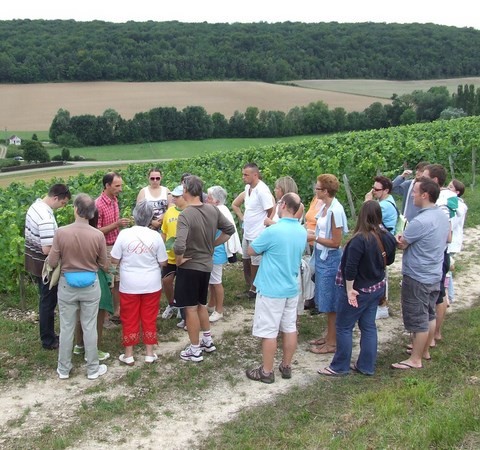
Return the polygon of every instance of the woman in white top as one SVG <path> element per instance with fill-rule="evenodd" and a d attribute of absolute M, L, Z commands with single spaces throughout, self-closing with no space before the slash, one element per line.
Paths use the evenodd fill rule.
<path fill-rule="evenodd" d="M 118 357 L 123 364 L 134 365 L 133 347 L 142 340 L 146 347 L 145 363 L 153 363 L 158 358 L 153 352 L 153 347 L 157 342 L 156 320 L 158 313 L 162 287 L 160 265 L 166 265 L 167 257 L 165 246 L 160 234 L 148 228 L 153 216 L 152 206 L 146 201 L 140 201 L 135 207 L 132 213 L 136 224 L 132 227 L 123 229 L 119 234 L 111 252 L 112 263 L 119 264 L 120 278 L 120 314 L 122 325 L 123 345 L 126 352 Z"/>
<path fill-rule="evenodd" d="M 161 186 L 162 174 L 159 168 L 151 168 L 148 174 L 149 185 L 141 189 L 137 197 L 137 203 L 144 200 L 148 202 L 153 207 L 154 214 L 150 228 L 157 230 L 161 228 L 164 214 L 172 200 L 171 194 L 168 188 Z"/>

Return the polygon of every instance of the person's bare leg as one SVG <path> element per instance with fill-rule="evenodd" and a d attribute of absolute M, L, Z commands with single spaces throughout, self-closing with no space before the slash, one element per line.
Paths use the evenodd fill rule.
<path fill-rule="evenodd" d="M 184 308 L 186 316 L 186 324 L 189 337 L 191 344 L 199 346 L 199 335 L 201 324 L 200 326 L 199 310 L 200 306 L 190 306 L 185 308 Z M 208 312 L 204 306 L 203 308 L 207 316 L 207 323 L 208 321 Z"/>
<path fill-rule="evenodd" d="M 124 348 L 124 352 L 125 358 L 132 357 L 133 355 L 133 346 L 125 346 Z"/>
<path fill-rule="evenodd" d="M 146 356 L 153 356 L 154 354 L 154 350 L 153 352 L 154 345 L 152 344 L 147 344 L 145 345 L 146 351 Z"/>
<path fill-rule="evenodd" d="M 216 305 L 217 301 L 216 298 L 216 294 L 215 285 L 211 284 L 209 286 L 209 298 L 207 306 L 208 308 L 212 308 L 216 310 Z"/>
<path fill-rule="evenodd" d="M 199 323 L 199 331 L 206 331 L 210 330 L 210 324 L 208 311 L 206 306 L 202 305 L 198 305 L 197 309 L 198 313 Z M 198 334 L 197 332 L 197 336 L 198 338 Z"/>
<path fill-rule="evenodd" d="M 211 293 L 214 292 L 215 302 L 214 307 L 215 305 L 215 311 L 216 311 L 221 314 L 223 314 L 224 310 L 223 306 L 224 302 L 224 288 L 222 284 L 218 284 L 214 285 L 211 285 Z"/>
<path fill-rule="evenodd" d="M 423 350 L 422 354 L 423 358 L 427 359 L 427 360 L 431 359 L 430 352 L 430 344 L 432 341 L 436 328 L 436 320 L 433 320 L 429 322 L 429 327 L 427 343 Z"/>
<path fill-rule="evenodd" d="M 120 317 L 120 301 L 119 286 L 119 282 L 115 282 L 113 287 L 112 290 L 112 294 L 113 302 L 114 312 L 113 316 Z"/>
<path fill-rule="evenodd" d="M 264 373 L 269 373 L 273 371 L 274 359 L 277 347 L 277 338 L 262 338 L 262 347 L 263 369 Z"/>
<path fill-rule="evenodd" d="M 283 333 L 282 338 L 282 349 L 283 353 L 282 362 L 284 367 L 291 366 L 293 357 L 297 347 L 297 331 L 290 333 Z"/>
<path fill-rule="evenodd" d="M 256 291 L 256 287 L 254 286 L 254 282 L 256 275 L 258 271 L 258 265 L 253 265 L 252 263 L 251 268 L 251 283 L 250 290 L 255 291 Z"/>
<path fill-rule="evenodd" d="M 251 259 L 242 259 L 243 267 L 243 271 L 245 282 L 247 287 L 250 288 L 251 284 L 252 284 L 251 269 Z"/>
<path fill-rule="evenodd" d="M 162 279 L 162 289 L 165 296 L 169 305 L 173 304 L 174 296 L 174 276 L 169 274 Z"/>
<path fill-rule="evenodd" d="M 430 340 L 430 330 L 435 328 L 433 324 L 432 328 L 430 323 L 428 332 L 419 332 L 413 333 L 411 356 L 406 360 L 402 361 L 397 364 L 409 366 L 416 368 L 422 367 L 422 359 L 424 352 L 425 347 L 428 347 Z"/>
<path fill-rule="evenodd" d="M 326 341 L 326 345 L 330 347 L 336 347 L 336 329 L 335 325 L 336 319 L 336 313 L 334 312 L 330 312 L 328 313 L 327 314 L 327 331 L 325 339 Z"/>
<path fill-rule="evenodd" d="M 435 332 L 433 338 L 431 342 L 433 346 L 437 340 L 441 340 L 442 338 L 441 329 L 445 318 L 447 307 L 446 295 L 443 302 L 439 304 L 436 305 L 436 325 Z"/>

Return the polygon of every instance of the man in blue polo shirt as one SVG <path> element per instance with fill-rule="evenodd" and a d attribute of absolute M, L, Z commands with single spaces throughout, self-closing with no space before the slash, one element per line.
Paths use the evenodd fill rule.
<path fill-rule="evenodd" d="M 292 192 L 283 196 L 279 203 L 278 209 L 280 220 L 274 225 L 265 229 L 251 244 L 248 248 L 248 254 L 253 256 L 262 254 L 262 258 L 254 284 L 257 289 L 253 330 L 253 335 L 262 339 L 262 349 L 263 363 L 260 367 L 247 370 L 245 375 L 250 379 L 267 383 L 273 383 L 275 379 L 273 367 L 277 344 L 277 337 L 279 332 L 283 333 L 282 345 L 283 357 L 279 367 L 282 378 L 291 378 L 291 363 L 297 344 L 297 336 L 296 321 L 298 296 L 299 292 L 297 279 L 300 267 L 302 255 L 306 245 L 307 233 L 294 216 L 300 207 L 300 197 Z"/>

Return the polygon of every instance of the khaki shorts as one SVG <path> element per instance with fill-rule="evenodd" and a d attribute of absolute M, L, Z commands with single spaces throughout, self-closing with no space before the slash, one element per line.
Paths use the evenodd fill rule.
<path fill-rule="evenodd" d="M 255 266 L 259 266 L 262 256 L 260 255 L 253 256 L 249 256 L 247 251 L 250 244 L 251 244 L 252 240 L 248 240 L 244 238 L 243 237 L 242 244 L 242 259 L 249 259 L 251 260 L 251 264 Z"/>
<path fill-rule="evenodd" d="M 263 296 L 259 293 L 257 293 L 255 308 L 253 328 L 252 335 L 261 338 L 277 338 L 279 332 L 288 333 L 292 333 L 297 331 L 296 325 L 297 313 L 298 295 L 290 298 L 272 298 Z"/>
<path fill-rule="evenodd" d="M 118 265 L 113 265 L 111 262 L 111 251 L 113 247 L 113 245 L 107 245 L 107 256 L 109 267 L 109 273 L 111 269 L 114 268 L 115 273 L 113 277 L 114 282 L 117 284 L 119 283 L 120 279 L 119 270 Z"/>

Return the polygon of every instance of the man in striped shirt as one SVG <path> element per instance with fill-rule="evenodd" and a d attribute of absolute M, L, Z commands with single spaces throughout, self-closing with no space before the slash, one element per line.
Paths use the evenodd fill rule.
<path fill-rule="evenodd" d="M 51 249 L 54 233 L 58 227 L 53 211 L 66 205 L 71 198 L 71 194 L 67 186 L 63 184 L 55 184 L 49 190 L 48 194 L 42 199 L 37 199 L 27 211 L 25 225 L 25 270 L 32 274 L 38 284 L 39 290 L 39 320 L 40 336 L 43 348 L 48 349 L 58 349 L 58 337 L 55 333 L 54 326 L 54 313 L 57 303 L 57 285 L 50 289 L 48 284 L 44 284 L 42 278 L 42 271 L 45 260 Z"/>

